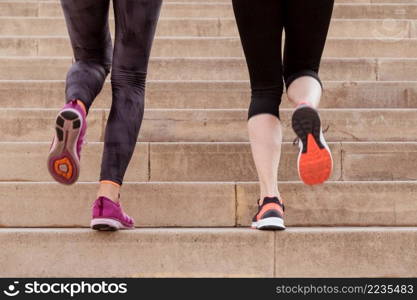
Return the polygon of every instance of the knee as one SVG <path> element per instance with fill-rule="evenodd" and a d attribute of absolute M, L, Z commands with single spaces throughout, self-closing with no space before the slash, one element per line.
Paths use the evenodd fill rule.
<path fill-rule="evenodd" d="M 87 54 L 85 50 L 81 51 L 76 51 L 75 60 L 74 65 L 87 66 L 88 69 L 92 69 L 99 70 L 107 76 L 110 72 L 112 63 L 111 53 L 97 53 L 101 51 L 89 50 Z"/>
<path fill-rule="evenodd" d="M 297 79 L 301 77 L 305 77 L 306 76 L 311 77 L 317 80 L 321 87 L 323 88 L 322 82 L 317 72 L 318 71 L 307 69 L 299 71 L 295 72 L 294 72 L 285 76 L 285 83 L 287 91 L 288 89 L 293 82 Z"/>
<path fill-rule="evenodd" d="M 90 41 L 89 46 L 81 47 L 77 45 L 73 45 L 74 56 L 76 63 L 85 64 L 96 69 L 101 69 L 107 76 L 110 72 L 112 63 L 113 49 L 110 34 L 104 40 L 100 39 L 98 41 L 94 40 Z"/>
<path fill-rule="evenodd" d="M 120 68 L 113 68 L 112 74 L 111 76 L 111 80 L 113 87 L 117 88 L 122 87 L 131 89 L 136 92 L 143 93 L 145 89 L 147 72 L 131 70 Z"/>
<path fill-rule="evenodd" d="M 251 101 L 248 114 L 248 119 L 256 115 L 261 114 L 270 114 L 275 116 L 279 119 L 280 117 L 279 112 L 279 108 L 283 91 L 283 83 L 272 86 L 261 88 L 252 88 L 252 94 Z"/>

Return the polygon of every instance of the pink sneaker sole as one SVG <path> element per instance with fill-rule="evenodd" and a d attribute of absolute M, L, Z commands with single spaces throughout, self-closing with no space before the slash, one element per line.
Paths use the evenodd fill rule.
<path fill-rule="evenodd" d="M 77 153 L 77 144 L 82 126 L 83 119 L 81 115 L 77 110 L 69 108 L 61 111 L 58 115 L 56 121 L 55 133 L 54 141 L 51 147 L 47 162 L 48 166 L 48 170 L 51 175 L 57 182 L 68 185 L 75 183 L 79 177 L 80 163 Z"/>
<path fill-rule="evenodd" d="M 135 227 L 127 227 L 117 220 L 108 218 L 96 218 L 91 220 L 91 224 L 90 225 L 92 229 L 100 231 L 114 231 L 126 229 L 125 230 L 133 229 Z"/>

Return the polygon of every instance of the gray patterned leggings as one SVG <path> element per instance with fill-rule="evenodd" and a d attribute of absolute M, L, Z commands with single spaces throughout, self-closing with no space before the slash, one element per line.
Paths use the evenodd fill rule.
<path fill-rule="evenodd" d="M 101 90 L 108 73 L 112 70 L 111 78 L 112 86 L 112 105 L 106 128 L 103 154 L 101 168 L 100 180 L 108 180 L 121 184 L 125 173 L 134 151 L 144 113 L 144 99 L 145 85 L 150 52 L 160 11 L 162 0 L 117 0 L 113 1 L 116 29 L 114 50 L 110 34 L 108 20 L 110 0 L 61 0 L 66 22 L 74 53 L 75 62 L 67 74 L 66 85 L 66 101 L 77 99 L 84 103 L 88 111 L 97 95 Z"/>

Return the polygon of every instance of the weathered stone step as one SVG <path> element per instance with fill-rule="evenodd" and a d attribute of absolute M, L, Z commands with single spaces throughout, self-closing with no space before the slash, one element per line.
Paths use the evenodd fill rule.
<path fill-rule="evenodd" d="M 343 57 L 347 58 L 380 57 L 417 58 L 417 38 L 409 39 L 375 39 L 353 38 L 328 38 L 324 52 L 324 57 Z M 152 55 L 158 57 L 168 57 L 172 56 L 183 57 L 243 57 L 243 53 L 241 43 L 239 38 L 227 37 L 204 38 L 200 37 L 179 37 L 161 38 L 155 38 Z M 68 38 L 64 37 L 0 37 L 0 56 L 72 56 L 73 52 Z"/>
<path fill-rule="evenodd" d="M 99 233 L 86 229 L 0 229 L 0 263 L 2 267 L 0 273 L 2 277 L 175 277 L 395 277 L 417 277 L 417 229 L 413 227 L 394 228 L 390 227 L 362 228 L 299 228 L 295 227 L 283 232 L 260 232 L 250 229 L 139 229 L 130 231 L 111 233 Z M 107 258 L 97 264 L 97 256 Z M 397 245 L 408 245 L 401 248 Z"/>
<path fill-rule="evenodd" d="M 333 18 L 354 18 L 359 19 L 363 18 L 384 19 L 413 19 L 417 18 L 417 6 L 410 3 L 372 3 L 336 3 L 334 7 Z M 234 17 L 232 6 L 230 2 L 223 3 L 216 1 L 210 2 L 210 1 L 195 3 L 178 1 L 176 2 L 164 2 L 161 12 L 161 17 L 175 17 L 179 18 L 188 17 Z M 19 2 L 7 1 L 0 3 L 0 16 L 46 17 L 63 17 L 62 9 L 59 2 Z M 113 16 L 112 8 L 110 15 Z"/>
<path fill-rule="evenodd" d="M 247 129 L 247 110 L 220 110 L 202 109 L 198 110 L 158 109 L 150 109 L 145 111 L 144 120 L 138 140 L 148 142 L 248 142 Z M 417 134 L 417 109 L 322 109 L 320 112 L 323 128 L 329 127 L 326 135 L 327 141 L 415 141 Z M 58 109 L 0 109 L 0 141 L 21 142 L 26 141 L 31 142 L 50 141 Z M 109 113 L 108 109 L 95 109 L 90 111 L 88 120 L 89 129 L 87 137 L 91 142 L 103 141 L 105 127 Z M 295 135 L 291 126 L 292 109 L 281 109 L 280 115 L 284 130 L 284 141 L 294 141 Z"/>
<path fill-rule="evenodd" d="M 148 80 L 248 80 L 248 75 L 246 63 L 243 58 L 153 58 L 150 63 Z M 320 73 L 322 80 L 336 80 L 340 81 L 353 80 L 357 81 L 362 80 L 388 80 L 392 81 L 397 80 L 413 80 L 417 81 L 417 74 L 412 66 L 417 64 L 417 59 L 400 59 L 396 60 L 390 59 L 376 59 L 372 58 L 360 59 L 332 58 L 326 58 L 322 61 Z M 64 80 L 72 61 L 71 58 L 27 57 L 0 57 L 0 64 L 2 67 L 2 72 L 0 72 L 0 80 Z M 404 68 L 404 72 L 392 72 L 391 66 L 396 65 L 397 70 Z"/>
<path fill-rule="evenodd" d="M 259 183 L 227 182 L 171 182 L 125 182 L 122 191 L 122 203 L 127 212 L 135 219 L 137 227 L 173 227 L 177 226 L 198 227 L 215 227 L 250 226 L 251 220 L 257 210 L 256 201 L 259 197 Z M 287 226 L 417 226 L 417 204 L 415 200 L 415 193 L 417 182 L 372 182 L 332 181 L 320 186 L 310 187 L 298 182 L 280 182 L 279 187 L 286 206 L 285 222 Z M 88 227 L 91 216 L 91 207 L 96 195 L 98 183 L 79 183 L 69 187 L 50 182 L 27 183 L 23 182 L 0 183 L 0 200 L 4 209 L 0 211 L 0 223 L 2 227 Z"/>
<path fill-rule="evenodd" d="M 146 108 L 172 109 L 247 109 L 250 97 L 249 83 L 245 81 L 148 81 L 146 95 Z M 324 108 L 417 108 L 417 82 L 413 81 L 407 82 L 392 82 L 370 81 L 347 82 L 324 81 L 325 92 L 319 107 Z M 49 108 L 58 109 L 63 106 L 65 85 L 63 81 L 0 81 L 0 91 L 1 107 L 6 108 Z M 108 81 L 103 90 L 94 103 L 93 108 L 109 108 L 111 104 L 111 88 Z M 284 93 L 281 108 L 287 108 L 292 107 Z"/>
<path fill-rule="evenodd" d="M 335 0 L 335 3 L 356 3 L 360 4 L 385 3 L 392 3 L 390 4 L 399 3 L 397 4 L 404 3 L 404 4 L 411 3 L 417 3 L 417 0 Z M 179 3 L 177 2 L 186 3 L 228 3 L 231 1 L 229 0 L 176 0 L 164 0 L 164 3 Z M 60 1 L 58 0 L 6 0 L 4 1 L 11 2 L 17 2 L 32 3 L 55 2 Z"/>
<path fill-rule="evenodd" d="M 126 181 L 252 181 L 257 180 L 256 172 L 248 143 L 138 143 L 131 163 L 125 177 Z M 417 143 L 413 142 L 390 143 L 386 142 L 353 143 L 349 142 L 329 143 L 334 158 L 334 170 L 331 180 L 366 181 L 388 181 L 399 180 L 413 181 L 417 180 Z M 0 173 L 0 181 L 52 181 L 46 169 L 46 158 L 51 143 L 33 143 L 21 142 L 17 143 L 1 142 L 0 147 L 0 162 L 3 167 Z M 83 150 L 81 162 L 82 166 L 80 180 L 90 182 L 98 180 L 103 143 L 90 143 Z M 296 163 L 298 154 L 298 147 L 288 143 L 283 144 L 279 176 L 279 181 L 298 180 Z"/>
<path fill-rule="evenodd" d="M 329 37 L 349 37 L 378 39 L 397 38 L 404 38 L 417 37 L 416 20 L 399 20 L 367 19 L 360 20 L 356 19 L 334 19 L 330 27 Z M 238 36 L 236 24 L 234 18 L 206 18 L 202 19 L 184 18 L 161 18 L 157 30 L 157 36 Z M 6 17 L 0 17 L 0 36 L 14 36 L 18 35 L 27 36 L 67 36 L 67 31 L 64 19 L 60 18 Z M 114 32 L 113 25 L 111 22 L 111 28 Z"/>

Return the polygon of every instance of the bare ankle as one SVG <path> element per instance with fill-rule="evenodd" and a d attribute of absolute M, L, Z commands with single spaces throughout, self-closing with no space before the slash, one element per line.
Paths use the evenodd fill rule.
<path fill-rule="evenodd" d="M 120 185 L 112 181 L 106 180 L 102 180 L 104 181 L 100 181 L 99 191 L 98 189 L 97 197 L 104 196 L 117 203 L 119 202 L 120 189 Z"/>
<path fill-rule="evenodd" d="M 85 114 L 87 114 L 87 110 L 85 105 L 84 102 L 80 101 L 82 100 L 77 100 L 77 104 L 79 104 L 82 108 Z"/>

